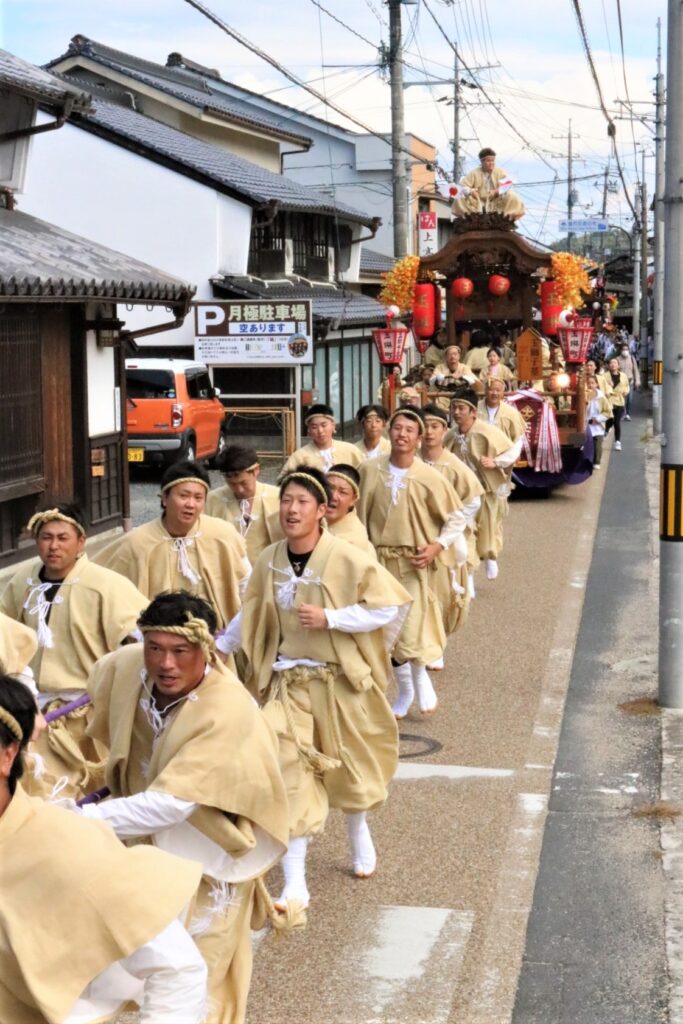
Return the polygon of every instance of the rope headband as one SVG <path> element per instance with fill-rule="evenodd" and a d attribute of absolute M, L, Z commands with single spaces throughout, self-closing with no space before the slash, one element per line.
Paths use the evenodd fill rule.
<path fill-rule="evenodd" d="M 456 395 L 451 399 L 451 407 L 457 403 L 465 404 L 476 411 L 478 411 L 478 401 L 476 404 L 464 397 Z"/>
<path fill-rule="evenodd" d="M 324 487 L 316 478 L 309 474 L 304 472 L 293 472 L 286 475 L 279 486 L 281 495 L 285 488 L 290 482 L 298 480 L 305 480 L 310 483 L 313 483 L 319 493 L 323 498 L 324 503 L 327 504 L 330 499 Z"/>
<path fill-rule="evenodd" d="M 163 494 L 175 486 L 185 483 L 193 483 L 198 484 L 205 488 L 207 494 L 209 490 L 209 486 L 205 481 L 198 477 L 188 476 L 175 479 L 162 486 L 160 494 Z"/>
<path fill-rule="evenodd" d="M 10 731 L 18 742 L 22 743 L 24 736 L 23 731 L 19 723 L 11 713 L 4 708 L 0 706 L 0 720 Z"/>
<path fill-rule="evenodd" d="M 205 620 L 188 614 L 185 624 L 165 626 L 157 625 L 137 625 L 143 634 L 154 632 L 174 634 L 185 638 L 191 643 L 200 647 L 207 662 L 216 663 L 216 650 L 214 638 Z"/>
<path fill-rule="evenodd" d="M 413 409 L 406 407 L 398 410 L 390 417 L 388 425 L 391 427 L 397 417 L 402 416 L 409 418 L 418 424 L 420 436 L 424 433 L 424 423 L 422 417 Z"/>
<path fill-rule="evenodd" d="M 73 526 L 81 536 L 85 537 L 86 535 L 84 528 L 77 520 L 63 513 L 57 508 L 50 509 L 38 512 L 31 517 L 26 528 L 31 533 L 36 537 L 42 525 L 55 521 L 61 521 L 69 524 Z"/>
<path fill-rule="evenodd" d="M 251 472 L 261 467 L 258 461 L 242 469 L 223 470 L 224 475 L 229 476 L 238 474 L 244 472 Z"/>
<path fill-rule="evenodd" d="M 436 421 L 442 424 L 448 425 L 448 420 L 446 414 L 440 415 L 436 413 L 432 412 L 424 413 L 424 420 L 427 421 L 429 420 Z"/>
<path fill-rule="evenodd" d="M 312 419 L 320 417 L 320 418 L 327 419 L 334 423 L 336 422 L 334 416 L 330 414 L 318 412 L 315 412 L 310 414 L 305 417 L 304 422 L 307 425 Z"/>
<path fill-rule="evenodd" d="M 356 498 L 360 499 L 360 490 L 358 484 L 348 475 L 343 472 L 332 469 L 327 474 L 328 479 L 331 477 L 336 477 L 345 481 L 351 488 Z"/>

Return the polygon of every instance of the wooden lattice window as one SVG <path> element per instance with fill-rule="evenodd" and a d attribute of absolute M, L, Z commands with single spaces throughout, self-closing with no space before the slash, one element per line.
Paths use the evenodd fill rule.
<path fill-rule="evenodd" d="M 38 316 L 30 315 L 0 315 L 0 439 L 0 485 L 12 484 L 41 476 L 43 471 L 41 368 L 41 348 Z"/>

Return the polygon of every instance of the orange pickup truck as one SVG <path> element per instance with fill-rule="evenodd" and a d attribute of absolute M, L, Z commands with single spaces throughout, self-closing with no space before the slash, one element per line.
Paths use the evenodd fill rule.
<path fill-rule="evenodd" d="M 207 368 L 204 364 L 178 359 L 131 358 L 126 361 L 128 459 L 131 464 L 171 463 L 180 459 L 205 460 L 214 458 L 225 446 L 224 420 L 225 411 L 218 397 L 220 392 L 212 386 Z"/>

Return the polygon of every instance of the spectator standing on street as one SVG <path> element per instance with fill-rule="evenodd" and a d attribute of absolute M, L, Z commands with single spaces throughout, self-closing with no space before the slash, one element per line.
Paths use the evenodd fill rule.
<path fill-rule="evenodd" d="M 618 451 L 622 451 L 621 438 L 621 423 L 624 413 L 626 399 L 629 393 L 629 382 L 625 373 L 620 370 L 619 362 L 617 357 L 610 359 L 605 377 L 605 382 L 607 386 L 606 396 L 611 406 L 615 437 L 614 449 Z"/>
<path fill-rule="evenodd" d="M 624 420 L 631 420 L 630 413 L 631 400 L 634 390 L 640 388 L 641 379 L 637 360 L 635 356 L 629 348 L 628 342 L 625 341 L 621 344 L 619 352 L 616 358 L 620 371 L 626 376 L 629 385 L 629 389 L 625 398 L 624 411 Z"/>
<path fill-rule="evenodd" d="M 600 470 L 603 441 L 605 434 L 606 424 L 610 417 L 611 411 L 609 403 L 603 392 L 599 387 L 597 377 L 593 374 L 586 377 L 587 401 L 586 417 L 593 440 L 594 447 L 593 468 Z"/>

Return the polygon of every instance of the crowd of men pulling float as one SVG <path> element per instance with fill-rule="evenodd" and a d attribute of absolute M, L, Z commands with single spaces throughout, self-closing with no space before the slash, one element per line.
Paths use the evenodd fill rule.
<path fill-rule="evenodd" d="M 0 600 L 0 787 L 0 881 L 3 893 L 0 1020 L 25 1023 L 106 1020 L 128 999 L 138 1001 L 141 1022 L 236 1024 L 244 1020 L 251 970 L 251 930 L 270 918 L 276 928 L 296 927 L 311 900 L 305 872 L 309 847 L 334 807 L 346 815 L 351 871 L 363 880 L 378 868 L 367 814 L 383 803 L 398 760 L 397 719 L 436 713 L 447 639 L 465 625 L 480 563 L 489 586 L 498 575 L 512 468 L 520 453 L 526 424 L 505 398 L 506 376 L 490 352 L 477 373 L 451 349 L 429 379 L 449 378 L 452 388 L 419 409 L 407 402 L 390 416 L 381 405 L 365 405 L 357 415 L 363 438 L 356 445 L 335 439 L 334 412 L 326 405 L 311 406 L 305 419 L 309 442 L 286 461 L 275 487 L 261 482 L 255 450 L 234 444 L 219 457 L 225 485 L 212 491 L 206 469 L 194 462 L 178 462 L 163 473 L 160 517 L 114 540 L 89 560 L 83 518 L 75 506 L 55 502 L 28 523 L 38 558 L 14 576 Z M 272 902 L 263 877 L 280 862 L 285 884 Z"/>

